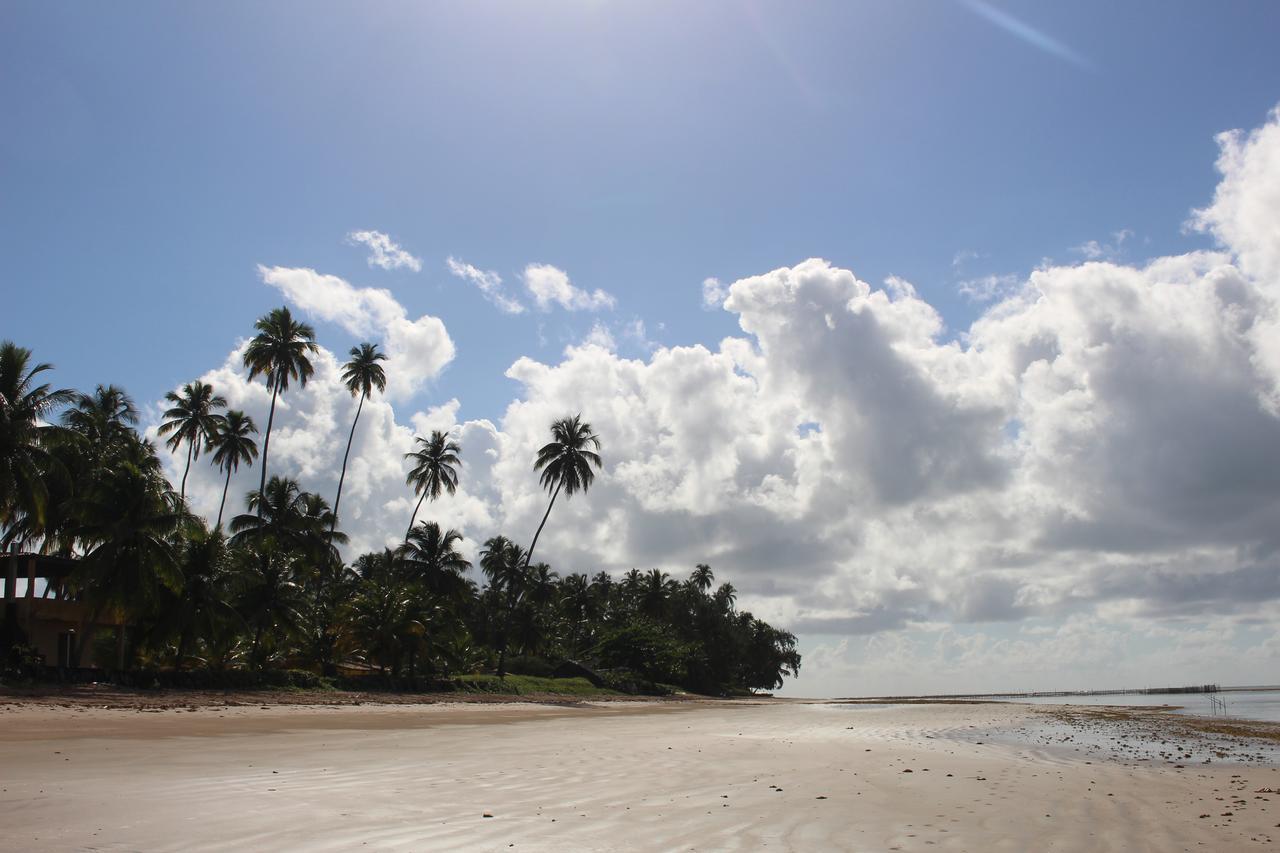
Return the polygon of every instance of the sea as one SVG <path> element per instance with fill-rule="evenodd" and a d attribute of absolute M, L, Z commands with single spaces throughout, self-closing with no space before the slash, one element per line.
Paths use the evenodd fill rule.
<path fill-rule="evenodd" d="M 1162 694 L 1131 693 L 1121 694 L 1059 696 L 1001 696 L 983 697 L 1011 702 L 1037 704 L 1082 705 L 1170 706 L 1172 712 L 1203 716 L 1221 716 L 1280 723 L 1280 687 L 1263 689 L 1233 690 L 1228 687 L 1213 693 Z M 1225 711 L 1214 709 L 1211 696 L 1225 703 Z"/>

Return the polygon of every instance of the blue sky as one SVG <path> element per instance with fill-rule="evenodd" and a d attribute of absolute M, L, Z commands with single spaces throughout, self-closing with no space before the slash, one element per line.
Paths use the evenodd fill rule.
<path fill-rule="evenodd" d="M 740 605 L 797 632 L 808 663 L 793 692 L 824 694 L 1249 681 L 1280 670 L 1280 463 L 1280 172 L 1280 4 L 1160 2 L 424 3 L 9 3 L 0 14 L 0 332 L 56 365 L 59 386 L 124 385 L 153 417 L 163 393 L 200 376 L 265 424 L 266 391 L 246 380 L 233 351 L 257 317 L 284 301 L 315 322 L 322 347 L 312 387 L 290 391 L 271 440 L 272 467 L 330 496 L 354 407 L 339 385 L 335 360 L 366 336 L 393 347 L 394 393 L 365 407 L 341 504 L 352 552 L 385 545 L 413 509 L 400 462 L 416 431 L 455 429 L 466 465 L 460 495 L 427 508 L 431 517 L 463 530 L 468 554 L 490 535 L 528 536 L 546 506 L 528 466 L 551 418 L 582 410 L 605 437 L 606 469 L 590 495 L 559 504 L 538 549 L 561 572 L 663 567 L 680 575 L 704 561 L 738 588 Z M 421 268 L 372 266 L 354 231 L 388 234 Z M 450 257 L 494 278 L 526 310 L 507 314 L 446 265 Z M 186 491 L 196 511 L 215 515 L 222 481 L 200 464 Z M 232 495 L 256 486 L 257 470 L 238 473 Z M 532 284 L 563 295 L 539 310 Z"/>
<path fill-rule="evenodd" d="M 819 255 L 876 283 L 892 273 L 912 281 L 954 328 L 965 328 L 975 311 L 956 291 L 956 280 L 986 274 L 1025 273 L 1046 257 L 1070 260 L 1072 247 L 1128 229 L 1127 254 L 1141 258 L 1207 242 L 1180 232 L 1190 206 L 1204 203 L 1214 184 L 1215 132 L 1258 123 L 1280 94 L 1280 64 L 1273 58 L 1280 8 L 1272 3 L 1134 3 L 1016 3 L 997 6 L 1084 58 L 1085 68 L 997 26 L 964 3 L 394 3 L 7 4 L 0 36 L 1 161 L 0 265 L 14 334 L 59 366 L 61 380 L 79 386 L 112 380 L 147 400 L 200 372 L 279 297 L 255 275 L 255 264 L 309 267 L 393 292 L 412 314 L 430 312 L 445 319 L 460 353 L 424 399 L 466 395 L 464 415 L 497 418 L 514 388 L 501 374 L 520 354 L 554 353 L 591 327 L 589 316 L 501 316 L 445 271 L 451 254 L 512 281 L 527 262 L 553 263 L 584 288 L 603 288 L 619 297 L 611 323 L 640 318 L 655 342 L 712 344 L 736 330 L 732 316 L 700 310 L 700 282 L 709 275 L 728 281 Z M 422 274 L 373 270 L 342 237 L 353 229 L 381 229 L 424 261 Z M 345 350 L 348 334 L 322 326 L 320 339 Z M 957 272 L 952 261 L 962 251 L 980 253 Z"/>

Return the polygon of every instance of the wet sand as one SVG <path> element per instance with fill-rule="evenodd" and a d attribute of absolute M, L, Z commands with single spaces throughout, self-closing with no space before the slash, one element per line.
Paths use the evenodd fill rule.
<path fill-rule="evenodd" d="M 1280 833 L 1280 772 L 1269 761 L 1188 766 L 1080 754 L 1040 742 L 978 741 L 974 735 L 1043 725 L 1044 711 L 1017 705 L 918 705 L 855 708 L 795 703 L 685 702 L 563 706 L 529 705 L 197 706 L 154 710 L 13 704 L 0 707 L 0 848 L 16 850 L 429 849 L 452 850 L 699 850 L 1218 851 L 1274 849 Z"/>

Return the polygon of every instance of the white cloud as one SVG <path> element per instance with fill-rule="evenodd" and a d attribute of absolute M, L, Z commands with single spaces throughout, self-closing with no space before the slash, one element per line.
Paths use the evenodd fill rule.
<path fill-rule="evenodd" d="M 1133 232 L 1129 229 L 1122 229 L 1112 233 L 1110 242 L 1103 243 L 1095 239 L 1087 241 L 1072 250 L 1076 253 L 1082 255 L 1088 260 L 1116 259 L 1123 254 L 1125 242 L 1133 236 Z"/>
<path fill-rule="evenodd" d="M 610 352 L 615 352 L 617 348 L 616 342 L 612 334 L 607 327 L 600 323 L 596 322 L 583 340 L 580 346 L 588 346 L 597 347 Z"/>
<path fill-rule="evenodd" d="M 960 281 L 957 286 L 958 292 L 967 297 L 970 301 L 982 303 L 1004 298 L 1011 294 L 1022 283 L 1020 277 L 1010 274 L 998 275 L 993 274 Z"/>
<path fill-rule="evenodd" d="M 455 347 L 443 323 L 436 317 L 425 315 L 410 321 L 403 306 L 385 289 L 355 287 L 337 276 L 322 274 L 307 268 L 266 267 L 259 265 L 258 270 L 264 282 L 279 289 L 290 302 L 311 316 L 338 324 L 352 335 L 381 343 L 388 357 L 385 367 L 388 379 L 388 394 L 394 397 L 408 397 L 417 392 L 426 381 L 436 376 L 454 357 Z"/>
<path fill-rule="evenodd" d="M 1024 281 L 1006 283 L 969 329 L 948 334 L 940 315 L 906 282 L 891 278 L 881 290 L 820 259 L 717 286 L 716 301 L 737 317 L 742 332 L 711 346 L 659 346 L 643 358 L 622 357 L 602 324 L 553 364 L 521 357 L 506 372 L 521 388 L 498 422 L 457 420 L 465 399 L 399 417 L 384 400 L 366 409 L 342 506 L 355 551 L 399 534 L 411 508 L 401 457 L 414 429 L 454 428 L 463 444 L 463 493 L 427 513 L 462 528 L 471 544 L 499 532 L 527 541 L 546 506 L 530 463 L 552 419 L 581 411 L 603 438 L 606 467 L 589 493 L 558 502 L 538 552 L 562 572 L 661 567 L 682 573 L 703 560 L 740 590 L 740 605 L 796 631 L 813 652 L 797 690 L 814 694 L 975 688 L 1008 677 L 997 689 L 1083 683 L 1217 680 L 1280 648 L 1280 468 L 1271 463 L 1280 444 L 1280 208 L 1270 200 L 1280 181 L 1280 114 L 1260 131 L 1223 138 L 1222 186 L 1198 221 L 1220 239 L 1223 250 L 1159 258 L 1140 266 L 1101 261 L 1039 268 Z M 326 352 L 308 389 L 287 396 L 272 443 L 273 470 L 299 472 L 306 486 L 330 489 L 352 407 Z M 275 270 L 268 280 L 297 305 L 355 328 L 375 328 L 404 313 L 390 296 L 305 270 Z M 265 421 L 266 389 L 246 384 L 236 351 L 206 380 Z M 217 473 L 208 468 L 189 487 L 199 509 L 216 508 Z"/>
<path fill-rule="evenodd" d="M 421 261 L 395 243 L 387 234 L 374 230 L 360 230 L 348 233 L 348 240 L 354 244 L 362 244 L 368 247 L 370 252 L 367 262 L 370 267 L 376 266 L 385 270 L 404 268 L 417 272 L 421 271 Z"/>
<path fill-rule="evenodd" d="M 728 289 L 717 278 L 709 277 L 702 282 L 702 303 L 705 310 L 720 309 L 728 295 Z"/>
<path fill-rule="evenodd" d="M 566 272 L 550 265 L 533 263 L 526 266 L 522 277 L 539 310 L 548 311 L 553 303 L 568 311 L 595 311 L 614 308 L 616 298 L 601 289 L 587 292 L 572 285 Z"/>
<path fill-rule="evenodd" d="M 470 282 L 477 287 L 485 298 L 505 313 L 514 314 L 524 313 L 525 308 L 518 300 L 507 295 L 502 286 L 502 279 L 497 272 L 481 270 L 472 265 L 456 259 L 452 256 L 447 259 L 447 267 L 454 276 Z"/>

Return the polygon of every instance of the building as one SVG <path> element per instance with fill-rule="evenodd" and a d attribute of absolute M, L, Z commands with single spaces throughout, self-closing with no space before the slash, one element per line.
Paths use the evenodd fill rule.
<path fill-rule="evenodd" d="M 119 614 L 113 610 L 102 613 L 90 632 L 91 607 L 71 593 L 70 582 L 77 563 L 76 559 L 21 553 L 0 554 L 0 575 L 4 580 L 3 621 L 0 625 L 0 652 L 6 653 L 14 644 L 24 644 L 34 649 L 46 667 L 66 670 L 76 666 L 78 645 L 88 633 L 114 633 L 122 639 L 124 633 L 115 630 L 124 623 Z M 80 659 L 80 667 L 90 668 L 98 665 L 89 649 Z"/>

